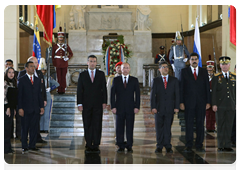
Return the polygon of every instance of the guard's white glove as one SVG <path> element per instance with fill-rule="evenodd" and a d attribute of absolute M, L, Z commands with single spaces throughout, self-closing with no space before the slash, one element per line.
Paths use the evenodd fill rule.
<path fill-rule="evenodd" d="M 69 60 L 68 56 L 67 58 L 64 58 L 64 61 L 68 61 Z"/>
<path fill-rule="evenodd" d="M 49 86 L 47 89 L 46 87 L 46 92 L 50 92 L 51 88 Z"/>
<path fill-rule="evenodd" d="M 174 64 L 171 64 L 173 70 L 175 73 L 175 68 Z"/>
<path fill-rule="evenodd" d="M 188 58 L 184 58 L 183 61 L 183 62 L 187 62 L 188 60 Z"/>

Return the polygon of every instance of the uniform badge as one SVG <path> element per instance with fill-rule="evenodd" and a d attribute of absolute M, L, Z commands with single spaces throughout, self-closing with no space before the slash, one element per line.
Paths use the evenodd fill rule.
<path fill-rule="evenodd" d="M 220 75 L 218 78 L 218 83 L 222 84 L 220 83 L 222 83 L 222 79 Z"/>

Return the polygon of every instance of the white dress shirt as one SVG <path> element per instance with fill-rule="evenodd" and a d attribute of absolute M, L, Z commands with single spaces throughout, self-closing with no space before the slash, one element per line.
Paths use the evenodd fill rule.
<path fill-rule="evenodd" d="M 166 77 L 166 82 L 168 82 L 168 76 L 170 75 L 163 76 L 162 74 L 163 84 L 164 82 L 164 77 Z"/>
<path fill-rule="evenodd" d="M 224 77 L 226 78 L 225 75 L 226 77 L 226 73 L 222 71 Z M 229 80 L 229 70 L 227 73 L 227 77 Z"/>
<path fill-rule="evenodd" d="M 193 75 L 194 73 L 194 69 L 196 69 L 196 75 L 198 76 L 199 69 L 198 65 L 196 68 L 194 68 L 191 66 L 190 65 Z"/>
<path fill-rule="evenodd" d="M 125 76 L 122 74 L 122 79 L 124 84 L 125 78 L 123 77 L 126 77 L 126 84 L 127 82 L 128 84 L 129 74 Z"/>
<path fill-rule="evenodd" d="M 90 78 L 91 78 L 92 71 L 93 71 L 94 77 L 95 79 L 96 69 L 92 70 L 88 68 L 88 70 Z"/>
<path fill-rule="evenodd" d="M 30 81 L 32 76 L 32 80 L 34 83 L 34 75 L 30 75 L 27 73 L 26 73 L 29 78 Z"/>

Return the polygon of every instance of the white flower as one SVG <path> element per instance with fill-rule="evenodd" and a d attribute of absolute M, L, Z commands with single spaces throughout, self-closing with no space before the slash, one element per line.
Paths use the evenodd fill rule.
<path fill-rule="evenodd" d="M 117 62 L 117 59 L 115 59 L 114 62 Z"/>
<path fill-rule="evenodd" d="M 114 47 L 113 43 L 112 45 L 111 43 L 110 47 Z"/>
<path fill-rule="evenodd" d="M 117 52 L 117 55 L 119 55 L 119 52 Z"/>
<path fill-rule="evenodd" d="M 113 51 L 115 51 L 115 48 L 112 48 Z"/>
<path fill-rule="evenodd" d="M 111 54 L 114 52 L 110 51 L 110 55 Z"/>
<path fill-rule="evenodd" d="M 119 49 L 120 49 L 120 46 L 116 47 Z"/>
<path fill-rule="evenodd" d="M 113 52 L 114 56 L 116 53 L 117 52 Z"/>

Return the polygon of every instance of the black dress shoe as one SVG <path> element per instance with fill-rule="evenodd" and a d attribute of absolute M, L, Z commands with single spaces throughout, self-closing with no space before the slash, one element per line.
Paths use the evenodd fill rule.
<path fill-rule="evenodd" d="M 127 152 L 129 153 L 133 153 L 133 152 L 132 148 L 127 148 Z"/>
<path fill-rule="evenodd" d="M 87 153 L 92 153 L 94 151 L 90 148 L 88 146 L 85 150 L 85 153 L 89 154 Z"/>
<path fill-rule="evenodd" d="M 155 153 L 162 153 L 162 149 L 158 148 L 156 148 Z"/>
<path fill-rule="evenodd" d="M 100 154 L 100 152 L 99 148 L 94 148 L 93 150 L 92 148 L 92 153 L 95 153 Z"/>
<path fill-rule="evenodd" d="M 47 144 L 47 141 L 45 141 L 42 139 L 36 142 L 37 143 Z"/>
<path fill-rule="evenodd" d="M 30 151 L 39 151 L 39 149 L 35 147 L 36 148 L 29 148 Z"/>
<path fill-rule="evenodd" d="M 231 148 L 224 148 L 224 151 L 231 152 L 235 151 Z"/>
<path fill-rule="evenodd" d="M 218 148 L 217 152 L 218 151 L 219 152 L 223 152 L 224 150 L 224 148 Z"/>
<path fill-rule="evenodd" d="M 124 148 L 119 148 L 117 151 L 117 153 L 124 153 Z"/>
<path fill-rule="evenodd" d="M 172 148 L 167 148 L 166 151 L 168 153 L 173 153 L 173 152 Z"/>
<path fill-rule="evenodd" d="M 196 151 L 199 152 L 206 152 L 204 148 L 196 148 Z"/>
<path fill-rule="evenodd" d="M 192 148 L 188 147 L 187 147 L 182 151 L 188 153 L 192 152 Z"/>
<path fill-rule="evenodd" d="M 22 150 L 22 154 L 27 153 L 28 153 L 29 149 L 27 148 L 23 148 Z"/>

